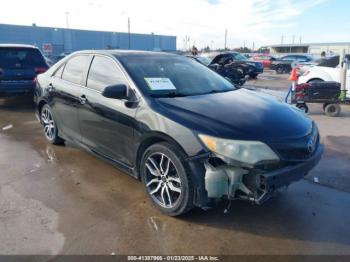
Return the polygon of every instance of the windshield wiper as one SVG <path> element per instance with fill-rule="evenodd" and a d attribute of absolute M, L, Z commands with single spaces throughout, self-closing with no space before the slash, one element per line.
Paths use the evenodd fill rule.
<path fill-rule="evenodd" d="M 236 89 L 230 89 L 228 90 L 212 90 L 206 93 L 207 94 L 222 93 L 232 91 Z"/>
<path fill-rule="evenodd" d="M 152 97 L 172 97 L 170 98 L 175 97 L 183 97 L 188 95 L 176 92 L 167 92 L 169 93 L 155 94 L 151 94 Z"/>

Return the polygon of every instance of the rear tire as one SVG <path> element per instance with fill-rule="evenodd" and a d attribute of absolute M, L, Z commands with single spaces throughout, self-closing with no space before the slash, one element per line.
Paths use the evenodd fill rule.
<path fill-rule="evenodd" d="M 307 82 L 309 83 L 313 83 L 324 82 L 324 80 L 320 79 L 313 79 Z"/>
<path fill-rule="evenodd" d="M 50 106 L 47 104 L 45 104 L 42 109 L 40 113 L 40 116 L 41 122 L 44 128 L 44 133 L 46 140 L 52 144 L 59 145 L 64 144 L 64 140 L 58 136 L 58 131 L 57 124 L 53 116 Z"/>
<path fill-rule="evenodd" d="M 328 104 L 325 108 L 325 113 L 326 115 L 331 117 L 335 117 L 339 116 L 341 112 L 341 108 L 339 104 Z"/>
<path fill-rule="evenodd" d="M 190 174 L 186 164 L 184 153 L 174 145 L 166 142 L 162 142 L 153 145 L 146 149 L 142 157 L 140 165 L 140 170 L 141 178 L 147 193 L 154 205 L 164 213 L 170 216 L 178 216 L 187 212 L 193 208 L 194 189 Z"/>
<path fill-rule="evenodd" d="M 281 65 L 278 65 L 276 68 L 276 73 L 279 74 L 283 74 L 287 73 L 288 70 L 287 70 L 285 66 Z"/>

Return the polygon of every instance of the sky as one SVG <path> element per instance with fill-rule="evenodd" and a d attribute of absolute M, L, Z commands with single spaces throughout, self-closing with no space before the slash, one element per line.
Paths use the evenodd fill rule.
<path fill-rule="evenodd" d="M 225 40 L 225 29 L 227 29 L 227 48 L 245 46 L 252 48 L 254 43 L 255 48 L 271 44 L 280 44 L 283 36 L 283 43 L 293 43 L 325 42 L 350 42 L 350 21 L 349 17 L 350 5 L 350 0 L 142 0 L 29 0 L 0 0 L 0 23 L 9 24 L 31 25 L 34 23 L 38 26 L 67 27 L 67 18 L 69 28 L 123 32 L 127 32 L 128 18 L 130 18 L 132 33 L 151 33 L 177 36 L 177 49 L 183 49 L 185 45 L 184 39 L 189 39 L 188 44 L 202 48 L 206 46 L 213 48 L 223 48 Z"/>

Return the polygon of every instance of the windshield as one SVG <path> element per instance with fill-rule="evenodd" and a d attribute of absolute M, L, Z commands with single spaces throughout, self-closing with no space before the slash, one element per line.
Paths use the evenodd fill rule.
<path fill-rule="evenodd" d="M 240 61 L 242 61 L 247 60 L 247 56 L 246 58 L 245 56 L 238 53 L 234 54 L 234 59 Z"/>
<path fill-rule="evenodd" d="M 183 96 L 198 95 L 219 92 L 223 92 L 235 90 L 235 87 L 228 81 L 205 66 L 187 57 L 163 55 L 151 55 L 147 56 L 141 55 L 135 55 L 133 56 L 123 56 L 118 58 L 132 78 L 144 94 L 147 94 L 155 97 L 168 96 Z"/>
<path fill-rule="evenodd" d="M 339 56 L 335 56 L 327 58 L 326 58 L 318 64 L 318 66 L 325 67 L 329 67 L 334 68 L 338 66 L 339 64 Z"/>
<path fill-rule="evenodd" d="M 39 50 L 35 49 L 25 48 L 0 48 L 0 65 L 1 67 L 12 68 L 16 68 L 39 67 L 47 67 L 46 63 L 44 59 Z"/>

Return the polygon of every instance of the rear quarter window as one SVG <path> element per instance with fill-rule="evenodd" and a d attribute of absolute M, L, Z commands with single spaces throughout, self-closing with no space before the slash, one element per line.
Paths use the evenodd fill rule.
<path fill-rule="evenodd" d="M 55 77 L 61 78 L 62 76 L 63 71 L 65 66 L 65 64 L 62 65 L 57 69 L 53 75 Z"/>

